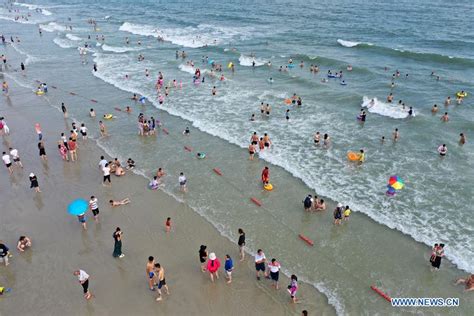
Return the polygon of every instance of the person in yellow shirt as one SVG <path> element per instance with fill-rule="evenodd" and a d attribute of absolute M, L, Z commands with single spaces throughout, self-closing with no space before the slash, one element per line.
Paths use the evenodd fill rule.
<path fill-rule="evenodd" d="M 359 156 L 359 160 L 357 160 L 361 163 L 363 163 L 365 160 L 365 154 L 363 149 L 361 149 L 360 152 Z"/>
<path fill-rule="evenodd" d="M 348 207 L 350 206 L 346 206 L 343 214 L 344 215 L 344 219 L 345 221 L 349 219 L 351 212 L 350 208 Z"/>

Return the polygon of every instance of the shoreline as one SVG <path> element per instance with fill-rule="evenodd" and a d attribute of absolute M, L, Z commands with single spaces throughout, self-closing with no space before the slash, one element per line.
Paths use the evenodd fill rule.
<path fill-rule="evenodd" d="M 43 304 L 50 300 L 39 294 L 43 302 L 22 303 L 21 310 L 17 305 L 25 292 L 23 278 L 35 280 L 34 276 L 19 270 L 28 269 L 28 262 L 39 260 L 44 273 L 58 273 L 49 270 L 44 261 L 43 251 L 51 251 L 51 247 L 43 246 L 55 244 L 42 231 L 45 227 L 34 221 L 16 218 L 18 223 L 5 215 L 6 222 L 2 223 L 3 239 L 9 246 L 13 255 L 7 268 L 0 266 L 1 270 L 8 272 L 5 278 L 0 278 L 2 284 L 13 288 L 13 292 L 1 297 L 5 310 L 27 311 L 39 303 L 37 312 L 44 315 L 47 309 L 55 315 L 70 304 L 76 308 L 88 310 L 97 304 L 99 309 L 105 308 L 102 298 L 113 299 L 106 294 L 107 274 L 86 262 L 91 259 L 90 252 L 102 257 L 103 263 L 118 268 L 121 273 L 141 296 L 136 303 L 146 304 L 145 314 L 150 310 L 165 310 L 170 314 L 180 314 L 191 311 L 189 306 L 179 311 L 179 297 L 184 297 L 203 313 L 218 314 L 224 313 L 230 307 L 233 312 L 248 313 L 250 308 L 262 305 L 261 313 L 271 311 L 275 314 L 297 313 L 304 308 L 313 310 L 312 314 L 333 314 L 334 310 L 325 302 L 326 298 L 310 285 L 300 283 L 301 304 L 291 305 L 284 286 L 289 282 L 287 276 L 281 276 L 279 292 L 272 291 L 267 280 L 254 281 L 253 256 L 247 254 L 244 263 L 238 263 L 238 246 L 223 236 L 202 216 L 164 192 L 147 190 L 144 178 L 136 174 L 126 174 L 126 180 L 112 176 L 112 188 L 102 188 L 99 171 L 95 168 L 97 157 L 101 150 L 92 138 L 86 142 L 79 140 L 78 163 L 63 162 L 54 148 L 55 131 L 62 120 L 60 112 L 31 93 L 15 95 L 12 91 L 25 90 L 16 84 L 11 84 L 12 109 L 2 110 L 12 132 L 8 141 L 15 140 L 24 165 L 23 175 L 27 175 L 32 165 L 41 165 L 48 176 L 36 171 L 43 192 L 36 195 L 27 189 L 25 179 L 18 179 L 19 170 L 15 169 L 14 176 L 17 186 L 12 190 L 7 187 L 3 195 L 11 196 L 14 192 L 30 200 L 32 194 L 36 207 L 25 201 L 26 206 L 17 206 L 31 218 L 38 214 L 34 209 L 42 210 L 50 206 L 54 211 L 53 223 L 64 225 L 57 233 L 65 239 L 57 245 L 67 254 L 65 246 L 71 236 L 80 234 L 82 242 L 100 245 L 103 250 L 102 241 L 87 234 L 101 235 L 104 230 L 106 239 L 114 225 L 120 226 L 124 232 L 124 251 L 126 258 L 116 260 L 111 256 L 111 240 L 104 239 L 110 254 L 99 252 L 87 247 L 78 253 L 70 252 L 63 264 L 69 268 L 59 273 L 63 276 L 62 285 L 44 279 L 38 286 L 49 288 L 59 286 L 68 293 L 70 303 L 54 307 Z M 154 302 L 153 294 L 147 294 L 146 279 L 131 273 L 143 269 L 148 255 L 134 248 L 138 245 L 150 244 L 145 235 L 126 226 L 137 226 L 141 217 L 141 224 L 146 225 L 146 218 L 156 218 L 155 209 L 161 214 L 156 224 L 156 232 L 148 227 L 146 231 L 154 241 L 158 241 L 159 257 L 166 270 L 171 293 L 161 304 Z M 94 186 L 92 193 L 99 198 L 101 223 L 97 225 L 89 218 L 87 231 L 83 231 L 76 219 L 66 213 L 67 197 L 61 192 L 51 192 L 58 183 L 69 188 L 76 188 L 75 197 L 88 198 L 83 192 Z M 230 286 L 225 284 L 222 272 L 220 281 L 211 285 L 208 274 L 200 274 L 197 253 L 199 243 L 208 244 L 209 251 L 215 251 L 220 259 L 227 251 L 233 256 L 235 268 L 233 282 Z M 50 125 L 42 127 L 48 156 L 48 164 L 39 163 L 34 145 L 25 150 L 25 145 L 34 139 L 35 134 L 19 136 L 19 126 L 23 126 L 26 121 L 31 126 L 34 121 L 33 116 L 47 115 Z M 81 268 L 91 275 L 91 290 L 97 297 L 84 304 L 74 277 L 67 275 L 70 269 Z M 32 239 L 34 247 L 22 254 L 17 253 L 14 240 L 20 225 Z M 116 200 L 130 195 L 132 202 L 127 206 L 111 209 L 106 202 L 112 195 Z M 174 231 L 166 236 L 163 225 L 166 214 L 162 208 L 168 209 L 174 222 Z M 189 281 L 212 296 L 191 295 L 186 285 Z M 205 241 L 196 243 L 195 251 L 180 251 L 178 244 L 197 242 L 196 236 Z M 129 260 L 142 262 L 129 272 L 126 267 L 131 268 Z M 7 199 L 6 209 L 13 209 L 10 204 L 17 204 L 14 199 Z M 148 214 L 133 215 L 129 213 L 146 210 L 150 206 Z M 70 258 L 82 262 L 82 266 L 71 265 Z M 241 306 L 240 300 L 255 302 L 249 306 Z M 52 178 L 68 175 L 70 179 L 53 180 Z M 216 304 L 206 311 L 206 300 L 211 305 Z M 25 106 L 29 100 L 37 104 Z M 30 285 L 29 291 L 35 289 L 37 285 Z M 132 183 L 135 189 L 127 193 Z M 128 314 L 124 309 L 117 314 Z M 54 201 L 44 201 L 52 196 Z M 69 125 L 72 119 L 66 119 Z M 30 206 L 33 212 L 27 211 Z"/>

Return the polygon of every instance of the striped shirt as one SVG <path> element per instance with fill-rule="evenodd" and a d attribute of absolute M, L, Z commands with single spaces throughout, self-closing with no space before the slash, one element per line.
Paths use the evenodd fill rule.
<path fill-rule="evenodd" d="M 95 210 L 98 209 L 98 203 L 97 205 L 98 201 L 97 198 L 93 198 L 95 199 L 91 199 L 89 202 L 89 203 L 91 210 Z"/>

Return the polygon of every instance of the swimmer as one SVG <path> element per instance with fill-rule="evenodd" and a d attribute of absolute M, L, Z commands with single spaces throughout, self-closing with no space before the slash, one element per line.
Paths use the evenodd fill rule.
<path fill-rule="evenodd" d="M 186 127 L 184 131 L 183 130 L 183 135 L 188 136 L 190 135 L 190 132 L 189 127 Z"/>
<path fill-rule="evenodd" d="M 348 207 L 350 206 L 346 206 L 344 211 L 343 213 L 344 217 L 344 221 L 347 221 L 349 219 L 351 212 L 350 208 Z"/>
<path fill-rule="evenodd" d="M 449 120 L 448 112 L 443 113 L 445 114 L 439 119 L 443 122 L 448 122 Z"/>
<path fill-rule="evenodd" d="M 432 114 L 436 114 L 438 112 L 438 108 L 437 104 L 434 104 L 431 110 Z"/>
<path fill-rule="evenodd" d="M 132 109 L 128 106 L 126 106 L 125 112 L 130 113 L 132 112 Z"/>
<path fill-rule="evenodd" d="M 215 96 L 217 92 L 217 90 L 215 86 L 214 86 L 211 91 L 212 95 Z"/>
<path fill-rule="evenodd" d="M 258 142 L 260 152 L 261 150 L 262 152 L 265 148 L 265 141 L 264 143 L 263 137 L 261 137 Z"/>
<path fill-rule="evenodd" d="M 467 140 L 464 134 L 465 133 L 460 133 L 459 137 L 460 136 L 459 144 L 461 145 L 464 145 L 465 144 Z"/>
<path fill-rule="evenodd" d="M 254 160 L 254 155 L 256 151 L 255 145 L 251 144 L 250 144 L 248 148 L 249 154 L 249 160 Z"/>
<path fill-rule="evenodd" d="M 26 248 L 28 248 L 32 246 L 32 243 L 30 238 L 26 236 L 21 236 L 18 241 L 17 245 L 17 249 L 21 252 L 24 252 Z"/>
<path fill-rule="evenodd" d="M 272 77 L 271 76 L 268 80 L 269 83 L 273 83 L 274 81 Z"/>
<path fill-rule="evenodd" d="M 128 198 L 124 198 L 126 199 L 123 199 L 119 201 L 109 200 L 109 204 L 113 207 L 129 204 L 130 203 L 130 199 Z"/>
<path fill-rule="evenodd" d="M 446 155 L 448 150 L 447 149 L 447 148 L 445 144 L 442 145 L 438 147 L 438 152 L 442 157 Z"/>
<path fill-rule="evenodd" d="M 96 114 L 93 108 L 91 108 L 89 113 L 90 117 L 96 117 Z"/>
<path fill-rule="evenodd" d="M 263 139 L 264 143 L 264 145 L 267 149 L 268 148 L 271 146 L 272 142 L 270 138 L 267 133 L 264 133 Z"/>
<path fill-rule="evenodd" d="M 414 116 L 414 112 L 412 107 L 410 105 L 408 113 L 410 117 L 411 116 Z"/>
<path fill-rule="evenodd" d="M 271 108 L 271 106 L 267 103 L 265 107 L 265 110 L 266 116 L 270 116 Z"/>
<path fill-rule="evenodd" d="M 290 110 L 288 108 L 286 111 L 286 121 L 289 121 L 290 118 L 289 115 Z"/>
<path fill-rule="evenodd" d="M 155 175 L 149 184 L 149 188 L 153 190 L 156 190 L 159 186 L 159 184 L 156 176 Z"/>
<path fill-rule="evenodd" d="M 398 128 L 395 128 L 395 129 L 392 135 L 393 137 L 393 141 L 395 142 L 399 140 L 400 136 L 400 134 Z"/>
<path fill-rule="evenodd" d="M 304 68 L 304 63 L 302 60 L 300 63 L 300 68 Z"/>
<path fill-rule="evenodd" d="M 252 114 L 250 120 L 251 121 L 255 121 L 255 114 Z"/>
<path fill-rule="evenodd" d="M 462 278 L 457 279 L 454 285 L 465 284 L 465 290 L 463 291 L 474 291 L 474 274 L 472 274 L 470 275 L 464 279 Z"/>
<path fill-rule="evenodd" d="M 461 97 L 457 97 L 456 100 L 457 105 L 458 105 L 462 104 L 463 100 L 463 98 Z"/>
<path fill-rule="evenodd" d="M 391 92 L 387 98 L 387 102 L 392 103 L 393 99 L 393 95 Z"/>
<path fill-rule="evenodd" d="M 260 109 L 261 114 L 263 115 L 265 112 L 265 106 L 264 102 L 261 102 Z"/>
<path fill-rule="evenodd" d="M 318 130 L 313 136 L 313 138 L 314 144 L 318 146 L 320 142 L 320 133 Z"/>
<path fill-rule="evenodd" d="M 257 145 L 259 140 L 259 138 L 256 132 L 254 132 L 250 139 L 250 143 L 253 145 Z"/>
<path fill-rule="evenodd" d="M 352 71 L 353 69 L 354 68 L 350 65 L 348 65 L 346 69 L 348 70 L 346 71 Z"/>
<path fill-rule="evenodd" d="M 158 168 L 156 175 L 158 182 L 161 183 L 163 177 L 166 175 L 163 169 L 162 168 Z"/>
<path fill-rule="evenodd" d="M 331 140 L 328 134 L 327 133 L 323 135 L 323 144 L 325 148 L 326 146 L 326 148 L 330 146 L 331 142 Z"/>
<path fill-rule="evenodd" d="M 449 95 L 446 99 L 444 104 L 446 105 L 444 106 L 449 106 L 451 103 L 451 98 Z"/>
<path fill-rule="evenodd" d="M 315 199 L 315 204 L 314 209 L 317 211 L 322 211 L 326 210 L 326 205 L 324 200 L 322 199 L 321 198 L 318 202 L 318 199 Z"/>

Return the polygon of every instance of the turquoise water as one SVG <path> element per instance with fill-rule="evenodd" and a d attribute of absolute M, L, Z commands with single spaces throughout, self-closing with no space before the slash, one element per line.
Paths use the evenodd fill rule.
<path fill-rule="evenodd" d="M 461 269 L 473 272 L 474 221 L 470 215 L 472 208 L 473 148 L 469 142 L 473 133 L 472 98 L 467 96 L 462 105 L 455 105 L 454 94 L 458 90 L 474 91 L 474 33 L 470 17 L 473 7 L 469 1 L 459 1 L 455 4 L 438 1 L 368 2 L 364 1 L 235 3 L 225 2 L 109 1 L 105 3 L 90 2 L 44 1 L 39 4 L 48 11 L 36 12 L 34 6 L 14 6 L 32 14 L 26 24 L 40 23 L 45 34 L 43 40 L 54 46 L 46 53 L 35 49 L 22 35 L 23 43 L 15 46 L 30 65 L 78 67 L 78 47 L 87 42 L 92 45 L 84 61 L 89 71 L 94 61 L 98 66 L 96 77 L 125 91 L 140 93 L 155 102 L 154 82 L 159 70 L 164 73 L 166 82 L 175 79 L 183 82 L 183 90 L 173 89 L 163 105 L 153 105 L 178 117 L 170 117 L 159 111 L 165 125 L 177 136 L 187 123 L 177 118 L 185 118 L 196 128 L 219 138 L 203 136 L 184 141 L 178 136 L 173 144 L 157 142 L 168 153 L 180 151 L 187 142 L 207 152 L 212 160 L 206 166 L 206 171 L 215 166 L 226 167 L 233 176 L 229 183 L 215 182 L 211 172 L 203 174 L 213 180 L 205 186 L 195 185 L 201 166 L 194 160 L 184 162 L 173 155 L 149 152 L 152 140 L 135 140 L 135 117 L 119 118 L 109 124 L 112 133 L 126 141 L 102 140 L 98 143 L 112 154 L 122 157 L 142 155 L 139 170 L 148 177 L 158 165 L 177 173 L 186 163 L 191 190 L 187 198 L 176 193 L 175 178 L 169 179 L 165 190 L 188 203 L 216 226 L 224 235 L 234 238 L 237 226 L 264 225 L 267 234 L 274 230 L 281 234 L 280 255 L 319 289 L 327 294 L 339 311 L 352 311 L 357 302 L 346 297 L 354 292 L 345 293 L 336 277 L 307 267 L 309 260 L 293 264 L 292 255 L 309 255 L 305 249 L 288 241 L 293 234 L 304 230 L 313 238 L 323 239 L 311 220 L 301 216 L 300 201 L 308 191 L 314 191 L 325 198 L 349 204 L 354 211 L 366 214 L 375 221 L 428 245 L 438 242 L 446 242 L 448 258 Z M 272 196 L 259 192 L 257 180 L 262 165 L 247 165 L 245 149 L 252 131 L 269 132 L 274 144 L 273 149 L 259 156 L 289 172 L 271 174 L 276 190 Z M 236 73 L 225 70 L 226 81 L 222 82 L 208 78 L 206 83 L 196 86 L 192 84 L 193 69 L 175 55 L 175 50 L 184 50 L 197 67 L 209 72 L 209 65 L 201 59 L 206 56 L 225 66 L 229 62 L 236 64 Z M 406 180 L 406 188 L 392 199 L 384 195 L 388 178 L 395 174 Z M 369 111 L 367 122 L 361 126 L 355 118 L 360 109 L 364 96 L 382 101 Z M 443 101 L 449 95 L 454 102 L 447 110 L 451 119 L 448 123 L 440 122 L 440 113 L 434 117 L 429 110 L 436 102 L 444 113 Z M 390 92 L 415 110 L 415 117 L 409 119 L 404 111 L 383 101 Z M 367 152 L 367 162 L 360 167 L 347 163 L 346 152 L 361 148 Z M 312 134 L 317 131 L 330 134 L 333 145 L 328 150 L 312 146 Z M 284 99 L 295 93 L 303 98 L 302 108 L 291 108 L 290 121 L 286 123 Z M 257 194 L 267 205 L 264 212 L 237 201 Z M 328 70 L 344 70 L 345 87 L 337 79 L 321 82 Z M 259 102 L 269 102 L 272 106 L 271 118 L 260 118 Z M 278 71 L 279 66 L 285 66 L 290 57 L 297 64 L 304 62 L 305 68 L 295 67 L 284 73 Z M 65 75 L 63 84 L 87 94 L 79 83 L 92 79 L 77 79 L 77 84 L 66 82 L 69 78 Z M 441 160 L 435 149 L 442 143 L 447 143 L 449 154 Z M 398 127 L 402 138 L 396 145 L 390 141 L 391 132 Z M 97 19 L 100 31 L 95 33 L 85 21 L 89 18 Z M 467 135 L 468 143 L 462 147 L 457 144 L 460 131 Z M 118 97 L 110 96 L 110 106 L 125 105 Z M 392 74 L 398 69 L 401 73 L 391 90 L 390 85 Z M 321 70 L 318 74 L 309 73 L 309 64 L 317 64 Z M 11 19 L 15 14 L 2 10 L 1 19 Z M 37 32 L 31 26 L 26 36 L 37 38 Z M 255 54 L 258 67 L 252 68 L 251 54 Z M 95 34 L 105 35 L 105 42 L 95 40 Z M 218 96 L 211 97 L 211 89 L 216 84 Z M 85 120 L 87 112 L 76 112 L 79 118 Z M 145 55 L 145 61 L 137 62 L 138 53 Z M 251 113 L 256 113 L 257 121 L 249 122 Z M 440 78 L 439 82 L 430 75 L 433 70 Z M 47 81 L 59 86 L 57 77 Z M 152 73 L 149 80 L 145 75 L 146 67 Z M 382 136 L 388 138 L 384 145 L 379 142 Z M 345 71 L 348 64 L 354 66 L 351 72 Z M 164 42 L 157 42 L 157 35 L 164 37 Z M 73 25 L 73 30 L 66 30 L 65 25 Z M 267 80 L 270 76 L 275 80 L 271 85 Z M 132 44 L 124 43 L 127 35 Z M 229 210 L 228 201 L 235 205 Z M 259 247 L 255 240 L 251 247 Z"/>

